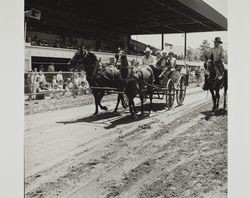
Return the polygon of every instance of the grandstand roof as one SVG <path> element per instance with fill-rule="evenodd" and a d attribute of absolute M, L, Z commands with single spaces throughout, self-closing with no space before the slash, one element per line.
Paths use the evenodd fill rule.
<path fill-rule="evenodd" d="M 81 27 L 75 24 L 82 24 L 100 28 L 98 29 L 106 28 L 113 29 L 116 31 L 129 34 L 150 34 L 173 33 L 183 33 L 213 31 L 223 31 L 227 30 L 227 19 L 217 11 L 201 0 L 100 0 L 40 0 L 25 0 L 25 10 L 29 10 L 31 7 L 42 11 L 41 19 L 40 23 L 46 23 L 52 20 L 55 26 L 65 26 L 64 28 L 76 26 Z"/>

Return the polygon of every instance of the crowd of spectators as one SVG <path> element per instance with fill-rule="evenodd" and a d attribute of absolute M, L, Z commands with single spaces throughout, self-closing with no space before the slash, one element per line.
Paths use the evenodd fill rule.
<path fill-rule="evenodd" d="M 38 73 L 36 68 L 33 68 L 35 69 L 30 71 L 26 74 L 25 83 L 25 94 L 27 94 L 29 100 L 40 99 L 44 99 L 45 96 L 49 96 L 51 98 L 58 98 L 63 96 L 67 93 L 69 93 L 75 97 L 79 95 L 87 94 L 89 87 L 88 83 L 86 79 L 86 76 L 84 72 L 76 73 L 78 72 L 61 72 L 63 71 L 56 72 L 46 73 L 41 70 Z"/>
<path fill-rule="evenodd" d="M 61 37 L 59 36 L 54 40 L 48 40 L 42 39 L 37 36 L 37 34 L 36 34 L 32 37 L 27 35 L 26 42 L 29 43 L 33 46 L 53 47 L 56 48 L 75 49 L 77 49 L 83 44 L 78 42 L 77 39 L 73 39 L 71 42 L 67 41 Z M 108 46 L 96 48 L 94 48 L 90 46 L 84 46 L 84 48 L 90 50 L 90 51 L 94 51 L 110 53 L 116 53 L 117 51 L 117 46 L 113 45 L 115 46 Z M 126 50 L 125 48 L 126 53 L 130 55 L 134 55 L 141 56 L 143 55 L 143 51 L 139 51 L 134 49 L 133 47 L 129 46 Z"/>

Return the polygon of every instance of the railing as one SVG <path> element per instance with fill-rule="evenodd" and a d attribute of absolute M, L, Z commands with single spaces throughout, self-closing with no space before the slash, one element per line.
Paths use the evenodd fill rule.
<path fill-rule="evenodd" d="M 58 98 L 70 96 L 76 97 L 80 95 L 85 95 L 91 93 L 91 90 L 86 79 L 85 73 L 81 72 L 30 72 L 24 74 L 25 83 L 25 87 L 24 94 L 25 98 L 31 100 L 39 100 L 47 98 Z M 189 74 L 189 84 L 195 84 L 200 87 L 204 77 L 203 71 L 198 79 L 195 75 Z"/>

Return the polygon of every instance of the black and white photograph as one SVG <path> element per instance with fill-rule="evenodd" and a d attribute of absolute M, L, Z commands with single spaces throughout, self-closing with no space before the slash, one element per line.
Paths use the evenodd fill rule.
<path fill-rule="evenodd" d="M 227 1 L 164 0 L 130 1 L 63 0 L 51 1 L 25 0 L 25 63 L 24 67 L 25 89 L 25 119 L 24 142 L 25 198 L 52 198 L 59 197 L 76 198 L 147 197 L 167 198 L 182 197 L 227 198 L 227 38 Z"/>
<path fill-rule="evenodd" d="M 235 72 L 241 66 L 240 59 L 249 62 L 246 55 L 238 56 L 233 51 L 247 51 L 247 44 L 244 40 L 247 34 L 246 24 L 247 16 L 240 21 L 235 19 L 242 28 L 242 35 L 237 35 L 239 40 L 233 40 L 230 34 L 232 29 L 229 23 L 233 20 L 229 14 L 227 0 L 108 0 L 23 0 L 18 9 L 22 13 L 20 21 L 21 34 L 16 34 L 17 44 L 22 46 L 23 51 L 15 56 L 11 56 L 11 50 L 16 45 L 10 45 L 8 56 L 2 58 L 16 66 L 17 60 L 20 73 L 5 73 L 6 85 L 11 92 L 18 92 L 22 96 L 10 96 L 7 92 L 2 95 L 8 102 L 15 98 L 20 101 L 11 105 L 1 102 L 5 106 L 15 109 L 13 113 L 7 113 L 3 110 L 6 118 L 11 117 L 11 127 L 18 127 L 18 136 L 8 132 L 12 130 L 3 130 L 7 135 L 0 145 L 8 145 L 11 149 L 0 149 L 5 154 L 1 161 L 9 163 L 1 168 L 8 179 L 0 181 L 0 185 L 9 195 L 0 193 L 0 197 L 49 198 L 208 198 L 231 198 L 231 182 L 238 183 L 237 179 L 231 180 L 232 172 L 231 154 L 243 157 L 248 154 L 232 150 L 230 145 L 237 135 L 241 139 L 237 144 L 247 143 L 246 135 L 239 135 L 243 126 L 236 129 L 231 121 L 246 121 L 248 116 L 240 113 L 237 105 L 245 105 L 244 101 L 247 97 L 239 97 L 238 92 L 248 92 L 247 83 L 241 74 L 248 73 L 240 69 Z M 13 182 L 21 177 L 19 196 L 4 186 Z M 22 165 L 15 164 L 19 169 L 13 168 L 14 149 L 11 144 L 20 144 L 18 157 Z M 7 19 L 3 27 L 15 36 L 14 26 Z M 245 163 L 234 158 L 234 162 L 242 167 L 249 167 L 250 162 Z M 21 125 L 15 124 L 14 117 L 20 113 L 24 117 L 19 119 Z M 15 8 L 5 14 L 10 18 L 15 19 Z M 240 175 L 250 175 L 241 168 L 236 168 Z M 232 48 L 233 42 L 238 42 L 243 48 Z M 235 192 L 233 197 L 246 198 L 239 192 Z M 11 84 L 11 80 L 22 87 L 17 88 Z M 239 81 L 233 79 L 232 75 L 238 75 Z M 238 83 L 237 89 L 233 90 L 236 86 L 231 81 Z M 247 186 L 239 183 L 241 189 Z M 17 177 L 7 176 L 18 173 Z M 236 108 L 239 113 L 232 113 Z"/>

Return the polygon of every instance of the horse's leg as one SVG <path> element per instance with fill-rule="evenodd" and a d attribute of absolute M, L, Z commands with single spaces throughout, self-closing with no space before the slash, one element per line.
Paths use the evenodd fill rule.
<path fill-rule="evenodd" d="M 141 115 L 145 114 L 144 113 L 144 107 L 143 100 L 144 98 L 143 93 L 140 93 L 139 96 L 140 96 L 141 104 Z"/>
<path fill-rule="evenodd" d="M 105 93 L 104 91 L 100 91 L 99 93 L 98 100 L 98 104 L 101 109 L 106 111 L 109 109 L 105 106 L 102 106 L 101 103 L 101 101 Z"/>
<path fill-rule="evenodd" d="M 121 102 L 124 109 L 128 108 L 127 107 L 127 105 L 125 101 L 124 94 L 121 94 Z"/>
<path fill-rule="evenodd" d="M 98 92 L 94 90 L 92 92 L 94 97 L 95 103 L 95 113 L 92 115 L 97 115 L 98 113 Z"/>
<path fill-rule="evenodd" d="M 137 119 L 137 115 L 136 111 L 137 113 L 135 106 L 134 100 L 132 98 L 131 102 L 131 106 L 133 107 L 131 107 L 133 112 L 132 116 L 136 119 Z"/>
<path fill-rule="evenodd" d="M 118 112 L 117 111 L 121 98 L 121 94 L 118 94 L 116 108 L 115 106 L 114 112 Z"/>
<path fill-rule="evenodd" d="M 133 99 L 129 98 L 129 109 L 132 116 L 134 115 L 133 106 Z"/>
<path fill-rule="evenodd" d="M 215 111 L 216 106 L 216 102 L 215 97 L 214 90 L 210 89 L 210 92 L 212 96 L 213 103 L 213 107 L 212 111 Z"/>
<path fill-rule="evenodd" d="M 219 109 L 219 105 L 220 95 L 219 90 L 220 92 L 220 86 L 217 90 L 216 88 L 216 97 L 215 95 L 216 101 L 216 110 Z"/>
<path fill-rule="evenodd" d="M 224 107 L 223 105 L 224 109 L 224 111 L 227 107 L 227 88 L 228 87 L 224 86 Z"/>

